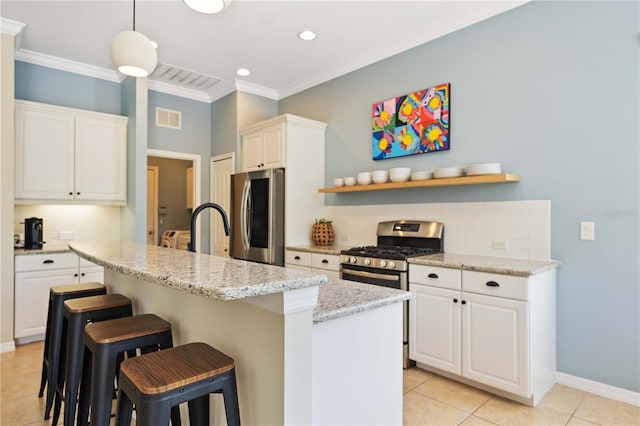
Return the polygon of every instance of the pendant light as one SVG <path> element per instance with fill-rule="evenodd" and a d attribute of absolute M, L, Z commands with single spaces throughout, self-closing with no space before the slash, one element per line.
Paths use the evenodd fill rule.
<path fill-rule="evenodd" d="M 184 0 L 185 4 L 194 10 L 203 13 L 212 14 L 217 13 L 221 11 L 225 8 L 225 2 L 222 0 Z"/>
<path fill-rule="evenodd" d="M 119 71 L 124 74 L 135 77 L 145 77 L 152 73 L 157 64 L 157 53 L 155 48 L 151 41 L 143 34 L 135 31 L 135 0 L 133 0 L 133 30 L 125 30 L 116 35 L 112 42 L 111 49 L 111 57 L 112 61 Z"/>

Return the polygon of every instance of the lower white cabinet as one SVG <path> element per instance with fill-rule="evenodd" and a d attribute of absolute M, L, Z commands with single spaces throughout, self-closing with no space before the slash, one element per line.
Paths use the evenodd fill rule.
<path fill-rule="evenodd" d="M 14 338 L 27 341 L 42 340 L 45 334 L 50 287 L 69 284 L 89 282 L 103 282 L 104 278 L 103 268 L 78 257 L 75 253 L 34 254 L 16 255 L 15 260 L 15 281 Z"/>
<path fill-rule="evenodd" d="M 489 386 L 488 390 L 498 389 L 506 392 L 506 396 L 515 395 L 522 402 L 535 406 L 555 382 L 555 269 L 528 278 L 410 264 L 410 289 L 413 294 L 410 304 L 409 339 L 410 357 L 421 365 L 440 373 L 448 373 L 464 381 Z"/>
<path fill-rule="evenodd" d="M 304 270 L 326 275 L 330 278 L 339 278 L 339 256 L 329 254 L 315 253 L 293 250 L 286 250 L 285 255 L 285 267 Z"/>

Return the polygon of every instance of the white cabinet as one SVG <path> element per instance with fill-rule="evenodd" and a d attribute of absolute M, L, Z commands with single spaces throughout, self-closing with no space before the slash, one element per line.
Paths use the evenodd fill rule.
<path fill-rule="evenodd" d="M 320 274 L 324 274 L 331 278 L 339 278 L 339 256 L 329 254 L 315 253 L 293 250 L 286 250 L 285 255 L 285 267 L 304 270 Z"/>
<path fill-rule="evenodd" d="M 15 193 L 16 203 L 57 202 L 67 202 L 123 205 L 126 201 L 126 170 L 127 118 L 114 115 L 80 110 L 26 101 L 15 100 Z"/>
<path fill-rule="evenodd" d="M 242 162 L 241 167 L 242 171 L 250 171 L 285 167 L 285 126 L 284 122 L 277 122 L 259 128 L 241 132 L 242 138 Z"/>
<path fill-rule="evenodd" d="M 284 114 L 246 127 L 241 130 L 241 171 L 261 170 L 271 168 L 285 167 L 285 245 L 290 246 L 305 246 L 310 244 L 311 228 L 316 218 L 324 216 L 324 195 L 317 192 L 316 188 L 324 186 L 324 148 L 326 123 L 316 121 L 288 114 Z"/>
<path fill-rule="evenodd" d="M 69 284 L 89 282 L 103 282 L 104 277 L 103 268 L 83 259 L 79 259 L 75 253 L 62 253 L 23 255 L 16 255 L 15 260 L 15 310 L 14 337 L 24 342 L 43 339 L 45 333 L 50 287 Z"/>
<path fill-rule="evenodd" d="M 414 295 L 410 303 L 409 339 L 410 357 L 428 369 L 471 383 L 488 386 L 487 390 L 506 392 L 505 396 L 533 405 L 537 404 L 555 382 L 555 269 L 528 277 L 521 277 L 411 264 L 409 269 L 410 289 Z"/>

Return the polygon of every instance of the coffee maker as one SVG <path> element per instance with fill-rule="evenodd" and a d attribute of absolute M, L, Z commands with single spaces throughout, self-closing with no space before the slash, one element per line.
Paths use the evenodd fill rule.
<path fill-rule="evenodd" d="M 43 218 L 30 217 L 32 218 L 25 218 L 25 240 L 24 249 L 42 249 L 42 247 L 45 242 L 43 240 Z"/>

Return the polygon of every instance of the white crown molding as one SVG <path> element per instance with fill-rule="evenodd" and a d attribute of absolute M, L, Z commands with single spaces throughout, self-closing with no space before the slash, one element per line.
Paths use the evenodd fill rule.
<path fill-rule="evenodd" d="M 22 31 L 26 25 L 26 24 L 8 19 L 0 17 L 0 30 L 2 34 L 7 34 L 13 36 L 18 36 Z"/>
<path fill-rule="evenodd" d="M 626 403 L 636 406 L 640 406 L 640 393 L 631 391 L 617 387 L 575 376 L 563 373 L 557 372 L 557 383 L 594 394 L 600 396 Z"/>
<path fill-rule="evenodd" d="M 278 91 L 266 87 L 240 80 L 235 79 L 235 86 L 237 90 L 256 95 L 275 100 L 280 100 Z"/>
<path fill-rule="evenodd" d="M 167 94 L 202 102 L 211 103 L 211 98 L 208 93 L 194 90 L 171 84 L 161 81 L 150 79 L 148 79 L 148 89 Z"/>
<path fill-rule="evenodd" d="M 87 76 L 114 82 L 121 83 L 124 78 L 124 76 L 115 71 L 99 67 L 65 59 L 23 49 L 18 49 L 15 53 L 15 60 L 17 60 L 64 71 Z"/>

